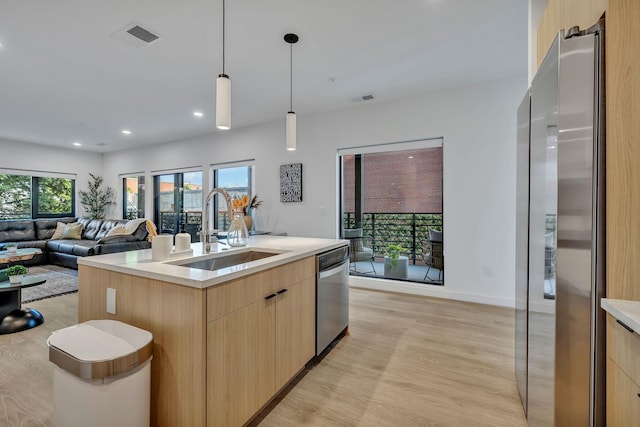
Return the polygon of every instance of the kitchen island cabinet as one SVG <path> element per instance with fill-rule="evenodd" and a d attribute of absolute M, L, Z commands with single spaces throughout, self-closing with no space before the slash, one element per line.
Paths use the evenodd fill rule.
<path fill-rule="evenodd" d="M 305 366 L 315 353 L 315 304 L 314 259 L 309 258 L 264 274 L 259 274 L 242 281 L 225 285 L 239 290 L 244 286 L 254 289 L 262 289 L 262 293 L 245 292 L 243 306 L 207 324 L 207 426 L 227 426 L 242 425 L 256 413 Z M 209 301 L 217 301 L 220 293 L 228 293 L 224 288 L 213 288 L 208 296 Z M 305 277 L 290 274 L 294 270 Z"/>
<path fill-rule="evenodd" d="M 167 262 L 163 263 L 151 262 L 150 249 L 135 253 L 98 256 L 79 262 L 79 293 L 78 298 L 79 322 L 95 319 L 110 319 L 119 320 L 152 332 L 154 339 L 151 388 L 151 419 L 154 426 L 238 426 L 247 422 L 302 370 L 315 353 L 315 253 L 346 245 L 345 241 L 329 239 L 307 239 L 284 237 L 280 241 L 270 237 L 255 242 L 256 250 L 280 250 L 276 256 L 214 271 L 197 271 Z M 107 288 L 116 289 L 116 314 L 107 313 Z M 193 258 L 207 256 L 196 252 Z"/>

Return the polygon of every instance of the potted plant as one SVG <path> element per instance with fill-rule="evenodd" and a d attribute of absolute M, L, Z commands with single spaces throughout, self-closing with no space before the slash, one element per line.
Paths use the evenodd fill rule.
<path fill-rule="evenodd" d="M 27 274 L 28 270 L 25 266 L 19 265 L 15 265 L 7 268 L 6 273 L 8 275 L 10 283 L 15 284 L 20 283 L 24 275 Z"/>
<path fill-rule="evenodd" d="M 407 262 L 399 263 L 400 255 L 408 250 L 400 244 L 390 244 L 386 246 L 384 262 L 384 274 L 386 277 L 401 278 L 407 278 L 407 271 L 408 267 Z M 407 261 L 405 257 L 403 261 Z"/>
<path fill-rule="evenodd" d="M 80 191 L 80 202 L 83 206 L 87 217 L 91 219 L 105 219 L 106 216 L 105 211 L 108 206 L 115 204 L 114 198 L 116 194 L 114 188 L 109 187 L 104 188 L 102 185 L 104 180 L 101 176 L 97 176 L 89 173 L 91 179 L 88 184 L 88 191 Z"/>
<path fill-rule="evenodd" d="M 397 268 L 398 262 L 398 258 L 400 254 L 408 250 L 400 244 L 389 244 L 386 249 L 385 255 L 389 258 L 392 266 Z"/>

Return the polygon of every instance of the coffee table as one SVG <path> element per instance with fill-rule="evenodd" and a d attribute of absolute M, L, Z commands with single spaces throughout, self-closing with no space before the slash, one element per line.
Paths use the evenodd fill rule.
<path fill-rule="evenodd" d="M 34 256 L 42 253 L 42 249 L 32 248 L 25 248 L 23 249 L 18 249 L 12 252 L 8 251 L 0 251 L 0 264 L 7 264 L 25 260 L 31 260 Z"/>
<path fill-rule="evenodd" d="M 40 325 L 44 322 L 44 318 L 40 312 L 34 309 L 27 308 L 21 309 L 21 289 L 42 284 L 46 282 L 46 278 L 39 276 L 24 276 L 21 283 L 13 284 L 8 281 L 0 282 L 0 334 L 8 334 L 22 331 L 36 327 Z"/>

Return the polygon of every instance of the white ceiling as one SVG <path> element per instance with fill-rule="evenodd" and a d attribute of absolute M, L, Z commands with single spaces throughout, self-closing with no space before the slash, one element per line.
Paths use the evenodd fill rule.
<path fill-rule="evenodd" d="M 82 150 L 104 152 L 218 132 L 215 128 L 215 79 L 222 70 L 222 0 L 0 0 L 0 138 L 68 147 L 75 141 L 83 142 Z M 237 128 L 284 118 L 289 108 L 289 45 L 282 40 L 286 32 L 298 33 L 300 40 L 293 48 L 293 108 L 301 121 L 306 114 L 352 107 L 448 87 L 527 74 L 527 0 L 226 0 L 226 72 L 232 79 L 232 127 Z M 133 21 L 162 37 L 156 43 L 139 49 L 111 36 Z M 368 93 L 375 96 L 374 101 L 352 101 Z M 202 110 L 206 116 L 199 119 L 193 116 L 193 110 Z M 120 132 L 125 127 L 133 132 L 128 137 Z"/>

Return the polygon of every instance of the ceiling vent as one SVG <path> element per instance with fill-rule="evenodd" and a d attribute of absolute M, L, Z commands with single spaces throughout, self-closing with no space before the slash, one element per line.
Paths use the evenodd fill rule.
<path fill-rule="evenodd" d="M 130 34 L 135 37 L 136 37 L 146 43 L 152 43 L 160 37 L 143 28 L 137 25 L 132 28 L 126 31 Z"/>
<path fill-rule="evenodd" d="M 363 96 L 352 98 L 351 97 L 351 101 L 355 103 L 356 102 L 369 101 L 375 99 L 374 95 L 372 94 L 368 94 Z"/>
<path fill-rule="evenodd" d="M 160 39 L 160 35 L 156 32 L 150 30 L 135 22 L 127 25 L 127 26 L 111 35 L 114 38 L 120 40 L 133 47 L 145 47 L 155 43 Z"/>

